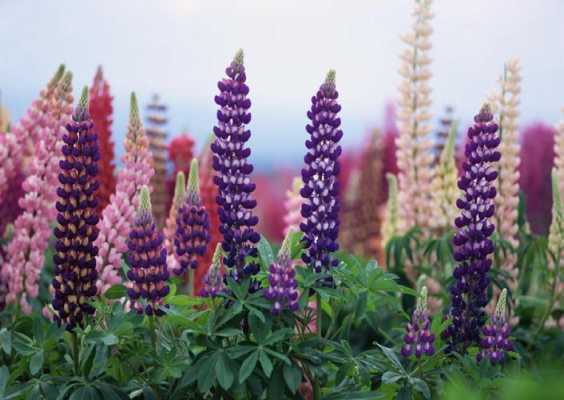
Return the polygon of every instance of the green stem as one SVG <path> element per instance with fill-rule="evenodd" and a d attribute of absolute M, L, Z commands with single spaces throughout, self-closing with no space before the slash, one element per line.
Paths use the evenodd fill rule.
<path fill-rule="evenodd" d="M 317 291 L 316 296 L 316 317 L 317 333 L 319 337 L 322 337 L 322 316 L 321 301 L 321 297 L 319 293 Z"/>
<path fill-rule="evenodd" d="M 545 324 L 552 311 L 556 298 L 556 289 L 558 285 L 559 281 L 560 257 L 558 257 L 558 262 L 554 264 L 555 274 L 551 289 L 551 294 L 549 302 L 540 324 L 534 336 L 532 343 L 535 343 L 538 336 L 544 327 Z"/>
<path fill-rule="evenodd" d="M 190 296 L 194 296 L 194 270 L 193 268 L 189 268 L 189 294 Z"/>
<path fill-rule="evenodd" d="M 156 329 L 157 329 L 155 322 L 156 317 L 154 316 L 149 316 L 150 333 L 151 337 L 152 344 L 155 351 L 155 354 L 157 354 L 157 333 Z"/>
<path fill-rule="evenodd" d="M 78 376 L 80 371 L 79 352 L 78 338 L 76 332 L 73 330 L 71 333 L 71 344 L 73 357 L 75 375 Z"/>

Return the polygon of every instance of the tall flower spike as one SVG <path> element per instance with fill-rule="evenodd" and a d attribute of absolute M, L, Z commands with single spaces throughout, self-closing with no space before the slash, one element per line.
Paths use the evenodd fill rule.
<path fill-rule="evenodd" d="M 116 183 L 114 159 L 114 144 L 112 139 L 113 105 L 112 107 L 113 98 L 110 93 L 110 87 L 107 81 L 104 77 L 102 67 L 99 66 L 95 75 L 93 84 L 90 89 L 89 111 L 98 137 L 98 142 L 100 150 L 99 175 L 100 188 L 98 195 L 99 202 L 98 207 L 100 214 L 109 203 L 111 195 L 115 190 Z"/>
<path fill-rule="evenodd" d="M 303 183 L 299 177 L 295 177 L 292 181 L 292 185 L 291 189 L 286 192 L 285 208 L 286 212 L 284 219 L 285 226 L 284 233 L 286 235 L 291 231 L 295 231 L 299 230 L 299 225 L 303 222 L 303 218 L 301 215 L 301 206 L 303 201 L 300 195 L 300 191 L 302 187 Z"/>
<path fill-rule="evenodd" d="M 147 186 L 142 186 L 139 197 L 139 205 L 133 226 L 130 231 L 127 244 L 129 250 L 128 257 L 131 268 L 126 275 L 131 283 L 128 293 L 131 303 L 132 309 L 150 316 L 154 315 L 161 316 L 165 314 L 164 307 L 164 299 L 169 292 L 169 287 L 167 283 L 169 276 L 166 257 L 167 253 L 163 243 L 164 237 L 162 233 L 158 231 L 152 212 L 149 190 Z"/>
<path fill-rule="evenodd" d="M 70 330 L 83 325 L 84 316 L 94 314 L 95 308 L 88 302 L 96 293 L 96 280 L 97 276 L 95 259 L 98 249 L 93 244 L 98 235 L 97 192 L 100 184 L 97 180 L 99 153 L 96 134 L 93 129 L 94 125 L 88 111 L 88 90 L 86 86 L 73 116 L 73 120 L 66 125 L 68 133 L 63 136 L 62 158 L 59 163 L 60 171 L 58 178 L 60 184 L 57 190 L 59 200 L 56 204 L 58 226 L 53 230 L 56 238 L 54 261 L 54 278 L 51 283 L 54 294 L 52 304 L 54 311 L 54 321 Z"/>
<path fill-rule="evenodd" d="M 433 219 L 433 225 L 436 230 L 444 231 L 450 227 L 455 218 L 457 213 L 456 202 L 459 192 L 457 185 L 457 180 L 458 174 L 455 157 L 455 144 L 458 124 L 454 121 L 450 126 L 450 131 L 447 140 L 440 157 L 436 175 L 433 182 L 433 188 L 432 193 L 434 200 L 434 205 L 435 215 Z"/>
<path fill-rule="evenodd" d="M 6 263 L 3 268 L 3 275 L 8 277 L 8 286 L 9 292 L 6 299 L 8 303 L 14 303 L 19 301 L 23 313 L 31 313 L 32 309 L 29 300 L 37 297 L 39 290 L 39 276 L 44 264 L 45 253 L 52 231 L 51 226 L 55 221 L 57 214 L 55 207 L 57 196 L 57 176 L 59 172 L 59 161 L 62 155 L 61 149 L 63 135 L 66 131 L 64 127 L 69 120 L 72 113 L 72 74 L 68 71 L 57 83 L 52 95 L 47 97 L 41 103 L 42 123 L 37 132 L 39 139 L 35 144 L 35 155 L 31 160 L 27 170 L 28 174 L 22 186 L 26 194 L 18 203 L 23 210 L 14 223 L 15 231 L 14 237 L 7 247 Z"/>
<path fill-rule="evenodd" d="M 297 282 L 295 278 L 296 273 L 291 261 L 290 237 L 293 232 L 291 230 L 286 236 L 279 251 L 277 260 L 270 265 L 268 274 L 269 286 L 264 293 L 265 298 L 269 300 L 273 303 L 271 311 L 275 315 L 277 315 L 286 309 L 292 311 L 296 311 L 299 306 L 298 301 L 299 295 L 297 287 Z"/>
<path fill-rule="evenodd" d="M 222 259 L 223 257 L 221 244 L 219 242 L 216 246 L 210 267 L 204 277 L 203 281 L 203 285 L 200 291 L 200 295 L 203 297 L 207 297 L 214 298 L 219 296 L 224 293 L 226 290 L 222 273 Z"/>
<path fill-rule="evenodd" d="M 562 118 L 556 126 L 556 131 L 554 143 L 554 147 L 555 159 L 554 164 L 556 168 L 556 172 L 558 180 L 558 189 L 560 194 L 564 195 L 564 106 L 561 110 L 562 114 Z"/>
<path fill-rule="evenodd" d="M 449 342 L 450 349 L 462 352 L 472 344 L 479 345 L 480 331 L 486 321 L 484 309 L 488 302 L 487 291 L 490 281 L 488 274 L 492 264 L 490 256 L 494 251 L 494 245 L 490 237 L 496 228 L 490 221 L 495 212 L 494 200 L 496 195 L 495 182 L 497 174 L 495 163 L 500 160 L 500 154 L 496 149 L 500 141 L 497 131 L 498 127 L 493 118 L 489 105 L 485 104 L 474 118 L 475 124 L 468 129 L 465 151 L 467 158 L 463 165 L 463 171 L 458 181 L 458 187 L 464 192 L 456 202 L 461 214 L 454 220 L 457 231 L 452 241 L 455 247 L 454 258 L 457 264 L 453 273 L 454 281 L 450 289 L 451 295 L 450 315 L 453 321 L 444 333 Z"/>
<path fill-rule="evenodd" d="M 431 12 L 431 0 L 421 0 L 416 2 L 414 15 L 415 19 L 412 32 L 402 38 L 407 47 L 401 55 L 401 66 L 399 71 L 403 80 L 399 88 L 400 94 L 398 120 L 400 134 L 397 143 L 397 158 L 399 170 L 399 202 L 402 219 L 405 221 L 406 229 L 416 225 L 426 229 L 431 223 L 431 184 L 433 177 L 433 144 L 430 138 L 431 128 L 429 122 L 431 118 L 430 109 L 431 102 L 429 81 L 431 77 L 429 52 L 431 45 L 429 38 L 432 32 L 430 21 L 433 16 Z"/>
<path fill-rule="evenodd" d="M 129 125 L 124 145 L 125 153 L 122 160 L 123 166 L 117 177 L 116 192 L 110 197 L 110 203 L 104 210 L 98 226 L 100 233 L 95 245 L 100 249 L 96 261 L 99 280 L 97 284 L 100 294 L 104 293 L 109 287 L 122 281 L 120 273 L 122 257 L 127 251 L 126 241 L 134 221 L 139 189 L 144 185 L 148 185 L 150 180 L 154 173 L 151 154 L 148 149 L 148 141 L 145 135 L 139 115 L 139 111 L 135 94 L 131 94 Z"/>
<path fill-rule="evenodd" d="M 176 175 L 175 189 L 172 203 L 164 229 L 167 252 L 170 254 L 174 254 L 174 239 L 176 232 L 176 221 L 178 213 L 178 210 L 184 201 L 186 190 L 186 181 L 184 172 L 180 171 Z"/>
<path fill-rule="evenodd" d="M 507 295 L 507 289 L 503 289 L 499 297 L 495 311 L 491 318 L 491 322 L 482 329 L 482 338 L 480 344 L 481 350 L 477 356 L 477 360 L 488 359 L 493 365 L 503 362 L 506 357 L 506 352 L 514 350 L 509 337 L 511 329 L 506 313 Z"/>
<path fill-rule="evenodd" d="M 306 114 L 312 123 L 306 126 L 306 130 L 310 136 L 305 145 L 308 150 L 304 158 L 305 165 L 302 171 L 302 178 L 304 185 L 300 192 L 304 200 L 301 211 L 305 221 L 299 226 L 304 233 L 303 241 L 305 250 L 302 256 L 304 263 L 312 268 L 317 273 L 325 272 L 338 265 L 338 261 L 332 255 L 338 248 L 337 240 L 339 231 L 339 190 L 338 181 L 339 165 L 338 158 L 342 151 L 341 147 L 338 143 L 344 134 L 340 128 L 341 120 L 337 117 L 341 107 L 337 102 L 338 94 L 335 83 L 335 71 L 330 69 L 325 81 L 311 100 L 312 104 L 311 110 Z"/>
<path fill-rule="evenodd" d="M 408 357 L 414 354 L 419 359 L 422 355 L 432 356 L 435 351 L 434 343 L 435 337 L 432 333 L 429 315 L 427 308 L 427 289 L 424 285 L 417 300 L 416 308 L 413 313 L 411 320 L 406 326 L 406 332 L 404 336 L 404 344 L 401 350 L 402 357 Z"/>
<path fill-rule="evenodd" d="M 437 137 L 436 142 L 434 147 L 435 151 L 435 164 L 439 163 L 445 147 L 446 147 L 452 130 L 452 126 L 455 122 L 453 118 L 453 114 L 454 110 L 452 106 L 446 106 L 444 112 L 443 116 L 439 119 L 440 127 L 436 134 Z M 455 132 L 455 142 L 456 140 L 457 132 Z"/>
<path fill-rule="evenodd" d="M 382 237 L 384 248 L 391 238 L 398 235 L 403 231 L 403 227 L 399 212 L 399 203 L 398 194 L 397 179 L 395 175 L 388 173 L 386 177 L 388 184 L 388 198 L 386 206 L 384 219 L 382 227 Z"/>
<path fill-rule="evenodd" d="M 252 210 L 256 207 L 256 202 L 251 195 L 257 186 L 249 179 L 254 166 L 248 160 L 251 153 L 250 147 L 245 146 L 252 133 L 245 127 L 251 120 L 250 106 L 251 102 L 247 97 L 250 88 L 245 84 L 246 78 L 245 68 L 243 64 L 243 51 L 239 50 L 231 64 L 225 70 L 227 77 L 218 82 L 219 94 L 214 99 L 219 108 L 217 115 L 218 123 L 214 128 L 215 140 L 210 147 L 214 153 L 213 166 L 216 172 L 214 181 L 220 191 L 217 200 L 220 222 L 220 231 L 223 236 L 222 248 L 225 252 L 225 264 L 230 270 L 230 274 L 236 281 L 243 277 L 256 274 L 259 270 L 259 266 L 255 261 L 247 262 L 247 257 L 257 257 L 258 253 L 255 245 L 260 241 L 260 235 L 253 229 L 258 223 L 258 217 L 254 215 Z"/>
<path fill-rule="evenodd" d="M 558 167 L 552 170 L 552 191 L 553 195 L 552 220 L 550 227 L 548 238 L 548 248 L 550 252 L 548 259 L 548 266 L 551 273 L 551 277 L 555 292 L 555 304 L 559 304 L 560 299 L 564 290 L 564 281 L 563 277 L 564 269 L 564 208 L 562 202 L 561 193 L 558 186 L 560 183 L 558 175 L 560 171 Z M 564 329 L 564 316 L 561 316 L 559 320 L 555 321 L 551 316 L 547 322 L 548 326 L 557 324 L 562 329 Z"/>
<path fill-rule="evenodd" d="M 18 178 L 18 172 L 21 176 L 20 179 L 25 179 L 30 173 L 29 168 L 33 162 L 34 150 L 35 144 L 39 143 L 49 120 L 48 113 L 54 100 L 55 93 L 63 77 L 65 69 L 64 65 L 60 65 L 55 74 L 44 89 L 40 93 L 39 97 L 34 101 L 20 121 L 12 126 L 11 130 L 0 135 L 0 204 L 5 203 Z"/>
<path fill-rule="evenodd" d="M 209 218 L 207 212 L 203 206 L 200 198 L 199 179 L 198 163 L 197 159 L 193 159 L 190 168 L 190 174 L 184 200 L 180 206 L 177 216 L 174 245 L 178 261 L 178 268 L 173 270 L 174 274 L 180 276 L 189 269 L 194 270 L 198 267 L 198 263 L 205 253 L 210 239 L 209 234 Z"/>
<path fill-rule="evenodd" d="M 499 149 L 502 156 L 497 168 L 498 174 L 496 208 L 495 216 L 497 231 L 500 237 L 508 242 L 515 250 L 519 244 L 517 235 L 518 225 L 519 179 L 520 148 L 517 121 L 519 114 L 520 90 L 521 75 L 519 61 L 514 59 L 507 62 L 504 67 L 504 74 L 500 80 L 501 90 L 498 100 L 498 113 L 499 134 L 502 140 Z M 509 274 L 508 285 L 513 292 L 517 288 L 518 280 L 517 257 L 515 253 L 510 252 L 503 257 L 502 268 Z"/>
<path fill-rule="evenodd" d="M 221 235 L 219 230 L 220 224 L 218 210 L 218 204 L 215 202 L 218 195 L 218 187 L 214 184 L 213 155 L 210 145 L 213 141 L 214 135 L 212 134 L 203 149 L 199 157 L 200 173 L 200 187 L 202 203 L 208 213 L 210 225 L 209 233 L 210 235 L 210 241 L 208 245 L 206 253 L 199 264 L 194 277 L 194 289 L 196 294 L 200 292 L 203 279 L 212 263 L 213 256 L 216 248 L 221 239 Z"/>

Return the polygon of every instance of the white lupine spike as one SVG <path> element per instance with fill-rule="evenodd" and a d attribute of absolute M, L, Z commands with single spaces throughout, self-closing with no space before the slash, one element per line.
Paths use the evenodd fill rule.
<path fill-rule="evenodd" d="M 519 169 L 520 159 L 519 155 L 520 147 L 517 126 L 520 86 L 521 77 L 519 61 L 513 58 L 505 63 L 503 75 L 500 79 L 500 91 L 491 97 L 498 102 L 493 102 L 494 107 L 497 111 L 497 119 L 501 141 L 499 148 L 501 159 L 498 165 L 497 191 L 495 216 L 498 235 L 516 248 L 518 245 L 517 233 L 518 229 L 517 220 L 517 208 L 519 196 Z M 508 283 L 511 290 L 515 290 L 517 286 L 517 273 L 512 271 L 516 268 L 516 254 L 508 254 L 503 261 L 502 268 L 509 272 L 512 277 Z"/>

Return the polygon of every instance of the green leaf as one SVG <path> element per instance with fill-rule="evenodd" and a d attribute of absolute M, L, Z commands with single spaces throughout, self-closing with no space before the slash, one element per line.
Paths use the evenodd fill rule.
<path fill-rule="evenodd" d="M 44 352 L 42 349 L 38 351 L 31 357 L 29 366 L 30 372 L 33 376 L 34 375 L 39 372 L 42 368 L 44 360 Z"/>
<path fill-rule="evenodd" d="M 403 366 L 394 351 L 390 348 L 377 344 L 383 352 L 384 354 L 392 363 L 397 369 L 405 373 Z"/>
<path fill-rule="evenodd" d="M 232 359 L 236 359 L 257 349 L 257 347 L 256 346 L 246 345 L 236 345 L 238 346 L 231 347 L 226 350 L 228 354 Z"/>
<path fill-rule="evenodd" d="M 97 391 L 93 387 L 89 386 L 82 386 L 77 390 L 73 392 L 69 398 L 69 400 L 99 400 L 100 396 Z"/>
<path fill-rule="evenodd" d="M 225 390 L 229 389 L 233 383 L 234 379 L 234 374 L 232 368 L 232 363 L 223 351 L 217 352 L 217 361 L 215 365 L 215 372 L 218 381 L 221 387 Z"/>
<path fill-rule="evenodd" d="M 272 362 L 268 356 L 265 352 L 261 350 L 259 353 L 259 360 L 263 370 L 266 376 L 269 377 L 271 376 L 273 368 Z"/>
<path fill-rule="evenodd" d="M 11 355 L 12 343 L 12 337 L 10 332 L 5 328 L 3 328 L 0 332 L 0 345 L 2 349 L 7 355 Z"/>
<path fill-rule="evenodd" d="M 410 381 L 415 390 L 419 392 L 423 395 L 425 399 L 430 399 L 431 397 L 431 393 L 429 387 L 426 382 L 421 379 L 417 378 L 411 378 Z"/>
<path fill-rule="evenodd" d="M 382 382 L 385 384 L 392 384 L 398 381 L 404 377 L 403 375 L 393 371 L 386 371 L 382 376 Z"/>
<path fill-rule="evenodd" d="M 0 398 L 3 398 L 7 385 L 10 373 L 8 368 L 7 366 L 4 366 L 0 367 Z"/>
<path fill-rule="evenodd" d="M 124 285 L 120 284 L 117 284 L 112 286 L 105 292 L 104 297 L 108 299 L 113 300 L 125 297 L 127 294 L 127 289 Z"/>
<path fill-rule="evenodd" d="M 239 374 L 239 383 L 242 383 L 251 375 L 255 368 L 258 360 L 260 350 L 257 350 L 250 354 L 244 361 L 241 366 Z"/>
<path fill-rule="evenodd" d="M 291 392 L 295 394 L 301 382 L 302 378 L 302 372 L 297 366 L 293 365 L 284 365 L 283 370 L 283 374 L 286 384 Z"/>
<path fill-rule="evenodd" d="M 252 314 L 248 318 L 249 324 L 252 332 L 256 339 L 257 343 L 263 343 L 269 332 L 270 331 L 271 321 L 269 318 L 268 323 L 262 322 L 256 315 Z"/>
<path fill-rule="evenodd" d="M 263 270 L 267 270 L 272 263 L 274 262 L 275 258 L 272 249 L 271 245 L 265 237 L 261 235 L 261 237 L 257 247 L 261 261 L 263 265 Z"/>
<path fill-rule="evenodd" d="M 104 400 L 121 400 L 121 398 L 118 391 L 115 389 L 110 385 L 104 382 L 97 382 L 95 385 Z"/>

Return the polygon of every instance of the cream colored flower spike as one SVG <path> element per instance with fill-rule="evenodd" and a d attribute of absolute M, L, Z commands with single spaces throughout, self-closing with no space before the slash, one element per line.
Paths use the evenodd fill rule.
<path fill-rule="evenodd" d="M 433 16 L 430 10 L 431 0 L 422 0 L 415 3 L 414 20 L 411 32 L 401 38 L 407 47 L 400 56 L 401 65 L 399 71 L 402 81 L 399 87 L 400 96 L 398 114 L 399 136 L 397 142 L 397 158 L 400 171 L 399 178 L 399 202 L 401 206 L 400 213 L 406 227 L 418 225 L 424 228 L 429 227 L 431 220 L 429 212 L 431 208 L 431 183 L 433 179 L 433 161 L 430 120 L 432 116 L 429 110 L 431 105 L 429 80 L 432 75 L 430 68 L 431 60 L 428 53 L 431 48 L 430 36 L 432 32 L 430 21 Z"/>

